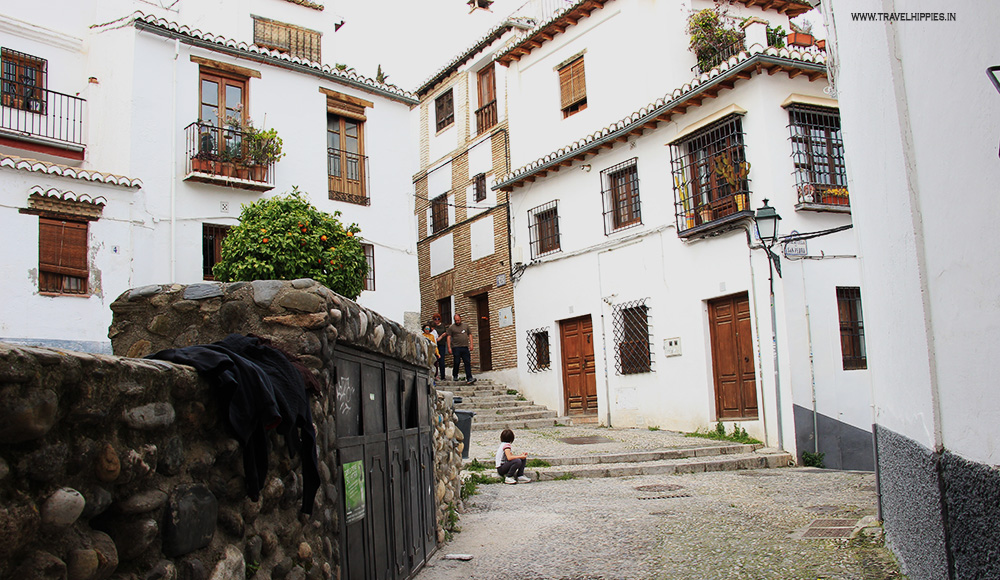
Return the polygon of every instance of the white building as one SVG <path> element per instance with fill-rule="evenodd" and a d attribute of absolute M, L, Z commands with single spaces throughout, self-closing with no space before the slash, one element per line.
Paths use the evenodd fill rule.
<path fill-rule="evenodd" d="M 803 2 L 734 2 L 728 15 L 745 26 L 742 45 L 700 71 L 685 30 L 689 13 L 715 6 L 713 2 L 649 3 L 636 0 L 585 0 L 567 5 L 498 54 L 497 62 L 506 65 L 513 172 L 501 178 L 497 188 L 509 192 L 515 274 L 515 305 L 522 391 L 530 398 L 553 409 L 619 427 L 642 426 L 689 430 L 712 428 L 716 421 L 738 421 L 750 434 L 790 450 L 825 452 L 828 467 L 872 468 L 870 387 L 860 326 L 860 272 L 849 211 L 836 101 L 827 96 L 825 53 L 815 47 L 768 48 L 767 25 L 789 29 L 788 19 L 811 8 Z M 766 197 L 782 217 L 781 234 L 841 230 L 792 245 L 775 282 L 779 373 L 775 374 L 769 301 L 769 263 L 752 229 L 754 211 Z"/>
<path fill-rule="evenodd" d="M 995 40 L 1000 8 L 996 3 L 909 1 L 883 2 L 874 14 L 870 3 L 857 0 L 823 0 L 835 58 L 834 79 L 843 112 L 848 171 L 865 287 L 865 317 L 873 391 L 881 513 L 889 546 L 897 553 L 908 578 L 1000 578 L 998 519 L 1000 515 L 1000 437 L 994 421 L 1000 412 L 994 357 L 1000 325 L 998 231 L 995 221 L 1000 212 L 1000 159 L 1000 69 L 1000 49 Z"/>
<path fill-rule="evenodd" d="M 108 350 L 109 303 L 126 288 L 158 283 L 190 283 L 210 278 L 226 228 L 237 224 L 241 205 L 299 187 L 320 211 L 341 212 L 344 224 L 359 223 L 372 270 L 359 302 L 393 319 L 415 323 L 419 305 L 416 249 L 409 181 L 415 167 L 410 109 L 418 99 L 401 89 L 336 68 L 336 58 L 349 62 L 350 55 L 333 49 L 338 18 L 320 4 L 304 0 L 255 0 L 250 2 L 176 3 L 169 9 L 130 0 L 60 3 L 59 8 L 40 13 L 34 5 L 8 6 L 0 20 L 4 90 L 0 127 L 0 218 L 8 235 L 23 241 L 23 251 L 6 257 L 2 289 L 17 309 L 8 310 L 0 322 L 0 339 L 42 344 L 65 338 L 84 350 Z M 226 156 L 239 149 L 242 133 L 224 126 L 227 116 L 250 120 L 257 128 L 274 128 L 283 139 L 285 156 L 275 164 L 251 168 Z M 72 238 L 40 224 L 49 218 L 77 225 Z M 55 258 L 49 253 L 49 240 L 73 251 Z M 39 210 L 38 196 L 58 200 Z"/>

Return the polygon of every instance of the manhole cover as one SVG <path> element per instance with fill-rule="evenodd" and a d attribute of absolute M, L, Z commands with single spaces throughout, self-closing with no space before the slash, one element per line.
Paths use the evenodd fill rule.
<path fill-rule="evenodd" d="M 846 519 L 818 519 L 813 521 L 810 525 L 811 528 L 832 527 L 849 527 L 853 528 L 857 521 L 858 520 Z"/>
<path fill-rule="evenodd" d="M 559 441 L 569 444 L 576 445 L 581 445 L 605 443 L 613 442 L 613 440 L 602 436 L 582 436 L 580 437 L 574 437 L 560 438 Z"/>
<path fill-rule="evenodd" d="M 646 485 L 635 487 L 636 490 L 642 492 L 660 492 L 675 491 L 682 488 L 682 486 L 674 484 L 654 484 L 650 485 Z"/>
<path fill-rule="evenodd" d="M 850 536 L 853 530 L 852 528 L 810 528 L 803 533 L 803 538 L 846 538 Z"/>
<path fill-rule="evenodd" d="M 683 498 L 692 497 L 690 493 L 679 492 L 681 493 L 670 494 L 666 494 L 654 496 L 639 497 L 638 500 L 651 500 L 664 499 Z"/>

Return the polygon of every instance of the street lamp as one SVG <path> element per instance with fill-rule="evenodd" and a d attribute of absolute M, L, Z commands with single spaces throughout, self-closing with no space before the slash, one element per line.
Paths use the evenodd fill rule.
<path fill-rule="evenodd" d="M 780 263 L 777 255 L 772 252 L 772 248 L 778 242 L 778 223 L 781 218 L 773 207 L 768 204 L 768 199 L 764 198 L 762 207 L 757 210 L 755 220 L 758 236 L 764 246 L 767 255 L 769 267 L 770 309 L 771 318 L 774 378 L 776 392 L 778 447 L 783 449 L 782 411 L 778 359 L 775 298 L 773 280 L 773 273 L 776 269 L 780 278 Z"/>

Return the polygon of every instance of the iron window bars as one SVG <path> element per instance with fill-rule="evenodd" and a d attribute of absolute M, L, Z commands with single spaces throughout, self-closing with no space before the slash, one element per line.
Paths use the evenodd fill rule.
<path fill-rule="evenodd" d="M 836 109 L 814 106 L 794 105 L 789 108 L 789 126 L 795 179 L 799 204 L 849 205 L 845 160 L 839 113 Z"/>
<path fill-rule="evenodd" d="M 447 228 L 449 224 L 448 213 L 448 194 L 443 194 L 431 200 L 432 234 L 436 234 Z"/>
<path fill-rule="evenodd" d="M 532 259 L 540 257 L 560 250 L 560 238 L 558 218 L 558 199 L 529 210 L 529 227 L 530 247 Z"/>
<path fill-rule="evenodd" d="M 671 164 L 675 195 L 675 208 L 678 232 L 682 232 L 717 221 L 740 212 L 749 212 L 749 164 L 746 160 L 743 129 L 740 115 L 732 114 L 704 128 L 690 136 L 671 144 Z"/>
<path fill-rule="evenodd" d="M 836 287 L 840 329 L 840 338 L 842 354 L 843 370 L 867 369 L 867 362 L 862 311 L 860 288 L 856 287 Z"/>
<path fill-rule="evenodd" d="M 364 252 L 365 258 L 368 268 L 364 280 L 363 290 L 370 291 L 375 291 L 375 265 L 374 244 L 361 243 Z"/>
<path fill-rule="evenodd" d="M 653 360 L 651 356 L 652 348 L 652 332 L 649 322 L 649 307 L 646 302 L 650 299 L 646 298 L 639 300 L 613 305 L 613 328 L 615 343 L 615 354 L 616 374 L 621 375 L 651 372 Z"/>
<path fill-rule="evenodd" d="M 483 172 L 474 176 L 474 198 L 475 202 L 483 202 L 486 198 L 486 176 Z"/>
<path fill-rule="evenodd" d="M 609 235 L 613 232 L 642 224 L 640 209 L 639 184 L 637 169 L 637 156 L 611 167 L 601 172 L 601 179 L 605 235 Z"/>
<path fill-rule="evenodd" d="M 527 331 L 527 362 L 529 372 L 539 372 L 551 369 L 549 333 L 548 326 Z"/>
<path fill-rule="evenodd" d="M 321 42 L 322 34 L 319 32 L 265 18 L 254 16 L 254 44 L 264 47 L 288 53 L 289 55 L 315 62 L 321 62 Z"/>
<path fill-rule="evenodd" d="M 440 131 L 451 125 L 454 121 L 454 113 L 453 90 L 451 88 L 435 99 L 435 108 L 436 130 Z"/>
<path fill-rule="evenodd" d="M 0 102 L 2 106 L 0 113 L 0 128 L 11 130 L 18 133 L 42 137 L 74 145 L 83 145 L 84 98 L 49 90 L 47 78 L 47 60 L 3 47 L 0 51 Z"/>

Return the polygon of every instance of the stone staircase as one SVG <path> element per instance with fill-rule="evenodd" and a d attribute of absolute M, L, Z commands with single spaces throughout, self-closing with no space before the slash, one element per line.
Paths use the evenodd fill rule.
<path fill-rule="evenodd" d="M 563 457 L 539 457 L 551 467 L 528 467 L 525 474 L 537 481 L 578 478 L 623 477 L 628 476 L 674 474 L 785 467 L 794 464 L 794 458 L 785 451 L 767 448 L 760 445 L 726 443 L 698 447 Z"/>
<path fill-rule="evenodd" d="M 450 391 L 456 396 L 462 397 L 463 402 L 455 405 L 455 409 L 475 412 L 472 425 L 473 430 L 499 431 L 506 428 L 517 429 L 527 429 L 556 426 L 557 413 L 542 406 L 536 405 L 517 394 L 508 394 L 508 387 L 489 379 L 479 379 L 472 386 L 463 381 L 437 381 L 436 389 Z"/>

